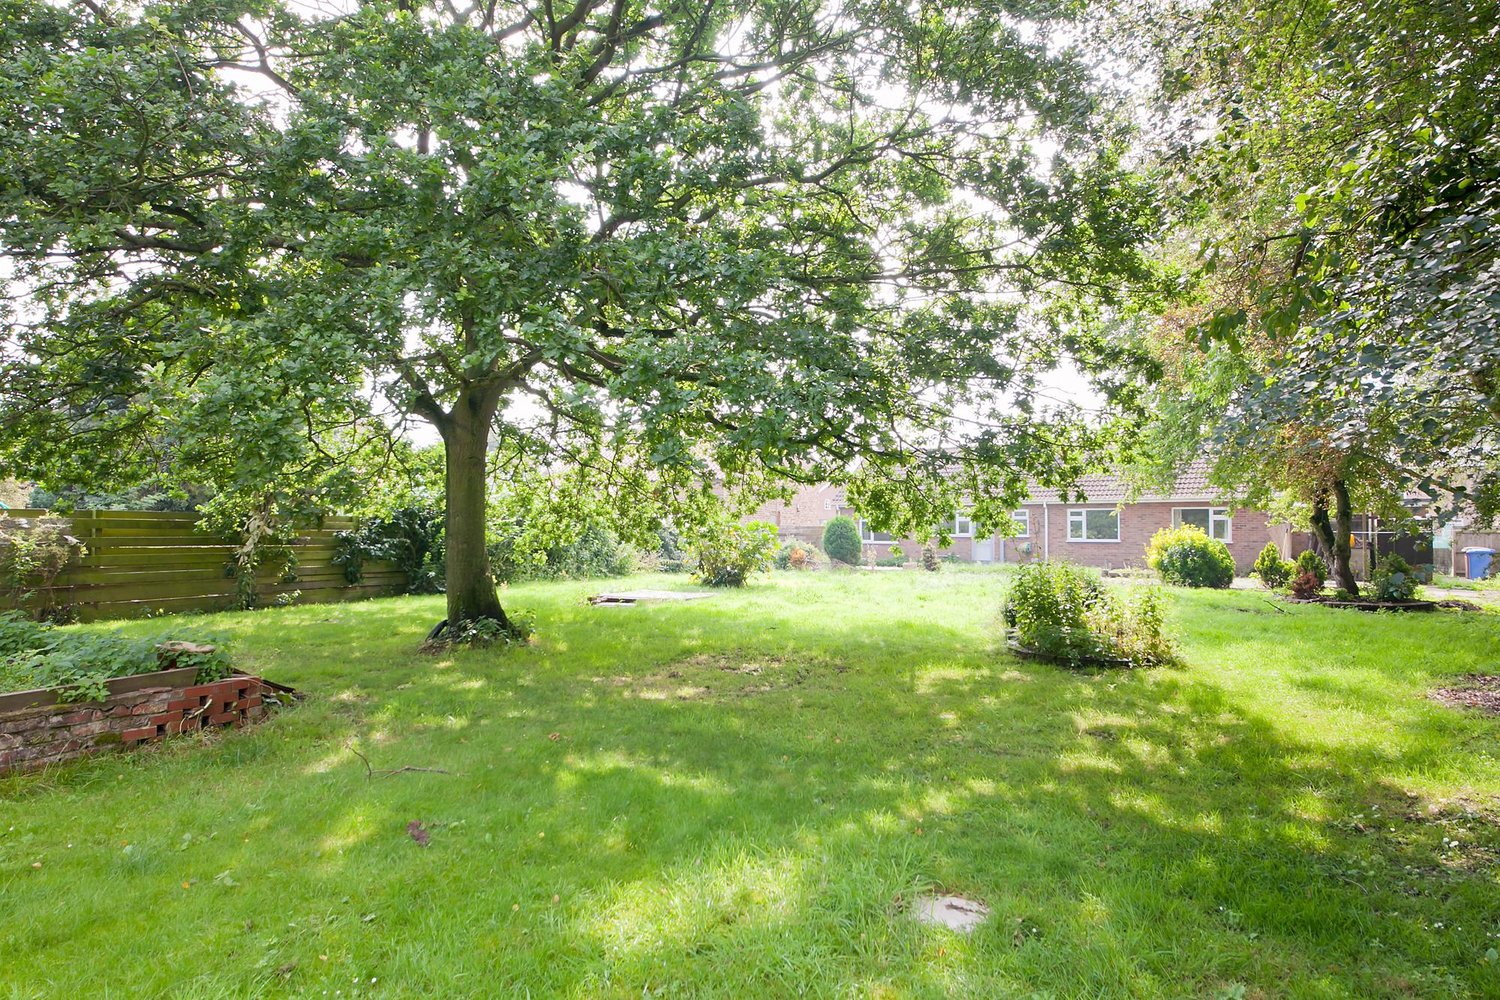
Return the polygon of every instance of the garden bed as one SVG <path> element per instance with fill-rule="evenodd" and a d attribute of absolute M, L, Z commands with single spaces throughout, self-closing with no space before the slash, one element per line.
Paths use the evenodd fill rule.
<path fill-rule="evenodd" d="M 1072 667 L 1093 668 L 1127 668 L 1133 666 L 1132 661 L 1127 658 L 1094 656 L 1073 659 L 1063 656 L 1050 654 L 1023 646 L 1012 638 L 1007 640 L 1007 648 L 1014 654 L 1023 658 Z"/>
<path fill-rule="evenodd" d="M 1302 598 L 1286 597 L 1288 603 L 1305 604 L 1316 604 L 1332 608 L 1357 610 L 1371 612 L 1387 611 L 1404 612 L 1430 612 L 1438 609 L 1438 603 L 1430 600 L 1384 601 L 1369 599 L 1325 597 Z"/>
<path fill-rule="evenodd" d="M 241 672 L 200 685 L 197 668 L 188 666 L 108 680 L 106 697 L 99 701 L 67 702 L 55 688 L 0 694 L 0 774 L 35 769 L 97 753 L 128 747 L 190 731 L 241 726 L 263 718 L 269 707 L 285 702 L 295 691 Z"/>

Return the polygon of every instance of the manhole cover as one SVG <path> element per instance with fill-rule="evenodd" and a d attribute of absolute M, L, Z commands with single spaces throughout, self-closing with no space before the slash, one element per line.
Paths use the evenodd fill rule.
<path fill-rule="evenodd" d="M 915 903 L 911 911 L 914 918 L 923 923 L 966 933 L 971 931 L 989 916 L 989 909 L 982 903 L 956 896 L 920 897 Z"/>

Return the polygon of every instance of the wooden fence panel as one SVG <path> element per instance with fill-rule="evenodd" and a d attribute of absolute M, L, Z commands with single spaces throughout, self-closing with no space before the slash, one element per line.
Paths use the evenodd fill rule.
<path fill-rule="evenodd" d="M 231 567 L 238 540 L 196 531 L 197 515 L 168 512 L 114 511 L 80 511 L 59 519 L 86 549 L 58 577 L 48 595 L 28 603 L 71 607 L 82 621 L 190 611 L 226 610 L 235 606 L 239 595 Z M 293 603 L 326 603 L 402 593 L 406 577 L 393 563 L 367 562 L 360 583 L 348 584 L 343 568 L 333 564 L 336 532 L 356 527 L 354 518 L 328 517 L 316 525 L 299 528 L 291 546 L 295 559 L 295 580 L 284 583 L 278 570 L 265 566 L 257 573 L 257 590 L 263 604 L 291 594 Z M 0 516 L 13 525 L 48 514 L 38 510 L 9 510 Z M 11 606 L 0 596 L 0 610 Z"/>

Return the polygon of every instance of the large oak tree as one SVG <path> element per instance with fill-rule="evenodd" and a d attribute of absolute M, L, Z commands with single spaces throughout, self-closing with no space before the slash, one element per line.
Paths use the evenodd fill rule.
<path fill-rule="evenodd" d="M 1150 228 L 1149 198 L 1120 164 L 1122 142 L 1094 77 L 1049 21 L 1071 5 L 1017 0 L 900 4 L 854 0 L 376 0 L 329 6 L 268 0 L 0 2 L 0 223 L 10 291 L 0 366 L 0 453 L 18 473 L 61 482 L 120 477 L 163 442 L 230 495 L 329 466 L 411 416 L 435 426 L 445 447 L 448 618 L 505 620 L 485 555 L 486 459 L 499 450 L 542 483 L 558 467 L 629 466 L 643 489 L 685 485 L 705 477 L 864 477 L 868 502 L 888 520 L 930 524 L 960 495 L 1007 510 L 1029 477 L 1063 478 L 1084 461 L 1068 428 L 1043 419 L 1037 394 L 1045 369 L 1069 352 L 1097 371 L 1112 362 L 1062 331 L 1066 315 L 1040 304 L 1107 297 L 1144 273 L 1135 250 Z"/>

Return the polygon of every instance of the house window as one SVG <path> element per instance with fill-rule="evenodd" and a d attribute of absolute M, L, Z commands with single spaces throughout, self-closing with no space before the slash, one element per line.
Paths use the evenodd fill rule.
<path fill-rule="evenodd" d="M 974 536 L 974 527 L 971 518 L 965 515 L 959 514 L 944 523 L 944 530 L 953 538 L 970 537 Z"/>
<path fill-rule="evenodd" d="M 859 528 L 862 541 L 866 544 L 872 544 L 890 542 L 894 540 L 890 533 L 873 531 L 862 518 L 859 521 Z"/>
<path fill-rule="evenodd" d="M 1068 540 L 1072 542 L 1120 542 L 1119 512 L 1113 508 L 1087 508 L 1085 509 L 1069 509 L 1068 514 Z"/>
<path fill-rule="evenodd" d="M 1173 508 L 1173 526 L 1193 525 L 1201 529 L 1210 537 L 1228 543 L 1232 538 L 1232 527 L 1231 518 L 1226 508 L 1195 507 Z"/>
<path fill-rule="evenodd" d="M 1031 535 L 1029 515 L 1029 510 L 1022 509 L 1011 512 L 1011 516 L 1018 526 L 1018 531 L 1015 537 L 1020 538 L 1029 538 Z"/>

